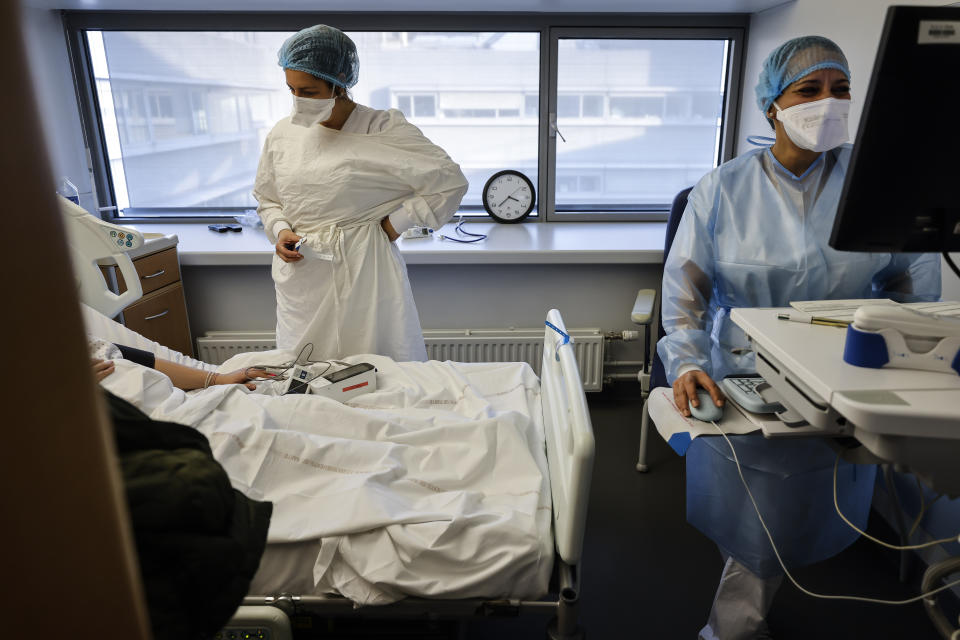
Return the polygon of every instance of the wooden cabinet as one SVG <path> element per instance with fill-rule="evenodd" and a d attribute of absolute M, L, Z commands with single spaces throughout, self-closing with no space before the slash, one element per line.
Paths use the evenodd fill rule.
<path fill-rule="evenodd" d="M 140 279 L 144 297 L 122 310 L 123 325 L 150 339 L 193 358 L 194 353 L 187 315 L 176 246 L 135 257 L 133 262 Z M 121 294 L 127 288 L 122 275 L 116 267 L 104 267 L 112 270 L 116 279 L 117 289 Z"/>
<path fill-rule="evenodd" d="M 167 285 L 180 281 L 179 265 L 176 247 L 171 247 L 160 251 L 135 258 L 133 262 L 139 276 L 144 296 Z M 122 274 L 117 270 L 117 281 L 120 294 L 127 289 Z"/>

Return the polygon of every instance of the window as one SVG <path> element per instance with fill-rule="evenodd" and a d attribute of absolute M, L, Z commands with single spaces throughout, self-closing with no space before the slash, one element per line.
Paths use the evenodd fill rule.
<path fill-rule="evenodd" d="M 600 216 L 641 215 L 646 211 L 666 209 L 677 192 L 691 185 L 721 162 L 722 109 L 727 90 L 730 39 L 647 38 L 642 31 L 632 38 L 627 30 L 617 31 L 617 37 L 579 37 L 580 31 L 571 29 L 558 34 L 553 44 L 557 51 L 556 110 L 557 137 L 553 139 L 556 178 L 552 211 L 558 219 L 595 219 Z"/>
<path fill-rule="evenodd" d="M 357 102 L 378 109 L 397 108 L 460 165 L 471 184 L 461 209 L 482 216 L 481 190 L 489 176 L 508 167 L 525 173 L 537 186 L 537 220 L 662 218 L 674 194 L 732 155 L 733 128 L 725 119 L 729 95 L 736 95 L 742 60 L 739 51 L 748 20 L 742 16 L 693 16 L 681 19 L 690 27 L 641 26 L 650 16 L 450 14 L 432 16 L 355 14 L 329 16 L 357 43 L 361 64 L 360 83 L 350 91 Z M 251 192 L 264 139 L 276 122 L 289 115 L 291 100 L 275 55 L 282 42 L 313 16 L 275 13 L 268 22 L 253 14 L 151 14 L 150 19 L 124 14 L 67 11 L 67 28 L 82 95 L 92 97 L 83 107 L 101 207 L 116 206 L 118 218 L 217 217 L 257 206 Z M 609 29 L 610 21 L 638 26 Z"/>
<path fill-rule="evenodd" d="M 539 95 L 528 95 L 530 94 L 524 96 L 524 117 L 531 118 L 536 118 L 539 114 Z"/>
<path fill-rule="evenodd" d="M 107 148 L 109 171 L 120 216 L 162 215 L 220 207 L 256 207 L 252 191 L 262 141 L 274 123 L 289 114 L 290 100 L 281 70 L 276 66 L 276 51 L 291 33 L 269 32 L 240 33 L 107 31 L 87 31 L 104 131 L 119 142 Z M 378 109 L 397 108 L 461 165 L 471 185 L 463 205 L 481 211 L 480 191 L 487 178 L 507 165 L 521 170 L 537 182 L 538 113 L 524 115 L 533 119 L 519 129 L 501 130 L 499 120 L 518 120 L 528 98 L 536 102 L 539 94 L 522 92 L 538 86 L 539 34 L 347 32 L 356 43 L 363 70 L 359 84 L 351 90 L 355 101 Z M 510 68 L 493 93 L 481 76 Z M 404 88 L 412 85 L 429 86 L 429 90 Z M 486 123 L 478 130 L 475 122 Z"/>
<path fill-rule="evenodd" d="M 581 117 L 602 117 L 604 114 L 604 96 L 600 95 L 585 95 L 582 97 L 581 108 Z"/>
<path fill-rule="evenodd" d="M 598 118 L 604 115 L 605 96 L 596 94 L 578 95 L 570 94 L 558 95 L 557 102 L 557 113 L 558 117 L 581 118 Z"/>
<path fill-rule="evenodd" d="M 634 118 L 661 118 L 663 114 L 664 98 L 657 96 L 612 96 L 610 100 L 610 117 L 615 118 L 627 119 Z"/>
<path fill-rule="evenodd" d="M 431 118 L 436 116 L 436 99 L 435 95 L 405 94 L 398 94 L 396 97 L 396 108 L 403 112 L 408 119 L 421 118 Z"/>

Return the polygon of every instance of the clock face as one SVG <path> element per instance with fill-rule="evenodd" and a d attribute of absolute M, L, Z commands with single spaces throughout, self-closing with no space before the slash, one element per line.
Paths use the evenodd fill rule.
<path fill-rule="evenodd" d="M 497 222 L 518 222 L 526 217 L 532 211 L 535 201 L 535 195 L 532 183 L 526 176 L 519 172 L 511 170 L 506 170 L 493 175 L 486 184 L 483 191 L 483 203 L 486 210 Z"/>

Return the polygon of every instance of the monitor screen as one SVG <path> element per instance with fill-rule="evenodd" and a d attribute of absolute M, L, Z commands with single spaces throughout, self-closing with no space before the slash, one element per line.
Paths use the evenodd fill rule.
<path fill-rule="evenodd" d="M 960 7 L 916 7 L 892 6 L 888 11 L 872 73 L 829 245 L 838 250 L 874 252 L 929 252 L 960 251 Z"/>

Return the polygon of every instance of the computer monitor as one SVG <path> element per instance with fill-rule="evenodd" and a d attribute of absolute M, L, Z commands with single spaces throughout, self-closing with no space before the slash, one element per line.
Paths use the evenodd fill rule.
<path fill-rule="evenodd" d="M 837 250 L 873 252 L 931 252 L 960 251 L 960 7 L 920 7 L 892 6 L 888 10 L 877 55 L 829 244 Z"/>

